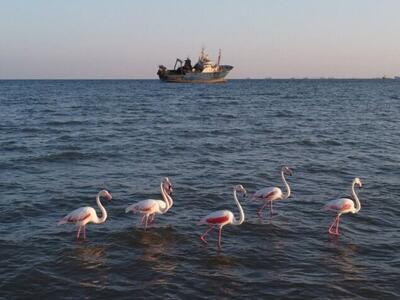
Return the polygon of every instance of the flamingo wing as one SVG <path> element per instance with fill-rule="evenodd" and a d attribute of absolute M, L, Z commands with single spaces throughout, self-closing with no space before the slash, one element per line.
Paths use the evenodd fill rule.
<path fill-rule="evenodd" d="M 146 212 L 150 213 L 155 210 L 158 206 L 158 201 L 160 200 L 146 199 L 148 200 L 143 200 L 137 203 L 131 205 L 127 207 L 125 211 L 126 213 L 130 211 L 135 212 L 148 213 Z"/>
<path fill-rule="evenodd" d="M 323 208 L 323 210 L 328 211 L 341 212 L 346 211 L 354 207 L 354 203 L 351 199 L 345 198 L 341 198 L 333 200 L 332 200 L 327 203 Z"/>
<path fill-rule="evenodd" d="M 219 210 L 221 211 L 216 211 L 211 213 L 204 217 L 200 220 L 199 224 L 216 224 L 227 223 L 225 222 L 229 221 L 231 212 L 228 210 Z"/>
<path fill-rule="evenodd" d="M 280 189 L 276 187 L 267 187 L 269 188 L 264 188 L 257 191 L 255 193 L 253 196 L 253 198 L 260 198 L 269 200 L 276 199 L 282 193 Z"/>
<path fill-rule="evenodd" d="M 81 207 L 71 212 L 58 222 L 58 225 L 69 223 L 75 223 L 84 221 L 90 218 L 93 208 L 89 207 Z"/>

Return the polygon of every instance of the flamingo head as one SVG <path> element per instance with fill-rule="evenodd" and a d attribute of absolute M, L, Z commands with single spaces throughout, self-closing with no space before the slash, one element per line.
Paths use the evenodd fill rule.
<path fill-rule="evenodd" d="M 105 197 L 110 203 L 112 199 L 112 197 L 111 193 L 106 190 L 102 190 L 101 192 L 100 190 L 100 196 Z"/>
<path fill-rule="evenodd" d="M 362 183 L 360 179 L 361 178 L 356 177 L 353 182 L 354 182 L 355 186 L 359 187 L 360 189 L 362 187 Z"/>
<path fill-rule="evenodd" d="M 244 187 L 240 184 L 238 185 L 236 185 L 235 188 L 236 192 L 240 193 L 244 196 L 242 197 L 246 197 L 247 193 Z"/>
<path fill-rule="evenodd" d="M 172 185 L 172 184 L 168 177 L 164 177 L 166 178 L 163 178 L 162 183 L 164 190 L 170 195 L 172 195 L 172 190 L 173 192 Z"/>
<path fill-rule="evenodd" d="M 283 166 L 282 169 L 282 173 L 283 171 L 284 175 L 291 176 L 293 175 L 293 171 L 288 167 L 287 166 Z"/>

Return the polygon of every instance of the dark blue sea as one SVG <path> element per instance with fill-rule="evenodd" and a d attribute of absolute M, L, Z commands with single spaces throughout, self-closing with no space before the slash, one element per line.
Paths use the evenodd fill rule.
<path fill-rule="evenodd" d="M 0 81 L 0 298 L 7 299 L 400 299 L 400 80 L 231 80 L 224 84 L 202 85 L 169 84 L 153 80 L 101 80 L 29 81 Z M 292 190 L 291 198 L 275 204 L 275 215 L 261 220 L 255 215 L 258 205 L 247 200 L 241 201 L 247 218 L 241 226 L 224 226 L 221 251 L 216 246 L 216 232 L 210 234 L 207 246 L 198 237 L 207 228 L 196 225 L 200 218 L 215 210 L 228 208 L 238 217 L 238 210 L 232 197 L 232 186 L 242 184 L 250 195 L 259 188 L 270 186 L 284 187 L 279 176 L 282 164 L 292 167 L 295 173 L 288 180 Z M 86 241 L 76 241 L 74 225 L 55 226 L 60 219 L 75 208 L 88 205 L 96 208 L 95 195 L 104 187 L 113 194 L 113 202 L 105 205 L 109 216 L 105 224 L 88 224 Z M 149 198 L 160 198 L 160 180 L 166 176 L 173 182 L 174 206 L 145 232 L 137 215 L 125 214 L 125 206 Z M 349 194 L 353 177 L 360 177 L 364 185 L 358 192 L 362 207 L 359 213 L 342 215 L 340 237 L 330 236 L 327 231 L 334 215 L 320 210 L 326 201 Z"/>

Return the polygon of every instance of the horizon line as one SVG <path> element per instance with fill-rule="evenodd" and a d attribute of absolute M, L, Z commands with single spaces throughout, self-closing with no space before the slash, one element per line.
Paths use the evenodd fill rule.
<path fill-rule="evenodd" d="M 326 77 L 320 76 L 322 77 L 275 77 L 277 78 L 272 77 L 268 77 L 260 78 L 256 77 L 254 78 L 250 77 L 236 78 L 227 79 L 226 82 L 233 80 L 371 80 L 375 79 L 388 80 L 392 80 L 397 79 L 393 77 L 388 78 L 378 77 L 331 77 L 333 76 Z M 0 78 L 0 81 L 15 81 L 22 80 L 20 81 L 37 80 L 63 80 L 67 81 L 80 80 L 90 80 L 94 81 L 95 80 L 126 80 L 124 81 L 133 80 L 140 80 L 157 81 L 161 80 L 157 78 Z"/>

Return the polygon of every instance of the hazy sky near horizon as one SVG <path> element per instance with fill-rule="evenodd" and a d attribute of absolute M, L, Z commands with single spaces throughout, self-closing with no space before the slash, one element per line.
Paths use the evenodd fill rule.
<path fill-rule="evenodd" d="M 172 68 L 177 57 L 197 59 L 202 46 L 206 47 L 212 59 L 216 60 L 218 49 L 222 49 L 222 63 L 235 66 L 229 78 L 297 77 L 379 77 L 383 75 L 400 75 L 400 0 L 339 0 L 331 1 L 309 0 L 218 0 L 188 1 L 180 0 L 114 1 L 92 0 L 79 1 L 45 0 L 28 1 L 14 0 L 0 0 L 0 79 L 61 78 L 157 78 L 156 74 L 159 63 Z"/>

